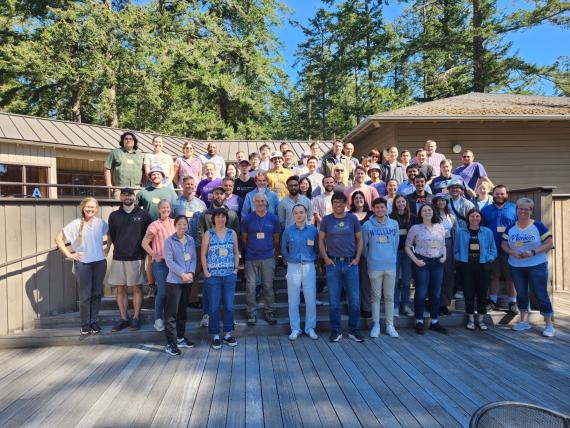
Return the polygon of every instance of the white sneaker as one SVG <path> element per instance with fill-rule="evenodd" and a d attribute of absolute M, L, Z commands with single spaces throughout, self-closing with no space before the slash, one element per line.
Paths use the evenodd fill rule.
<path fill-rule="evenodd" d="M 307 332 L 307 334 L 311 339 L 316 340 L 318 339 L 318 336 L 314 330 L 315 329 L 309 329 Z"/>
<path fill-rule="evenodd" d="M 406 305 L 403 309 L 406 316 L 410 317 L 414 316 L 414 312 L 410 307 Z"/>
<path fill-rule="evenodd" d="M 300 331 L 294 330 L 289 336 L 289 340 L 293 341 L 298 339 L 298 338 L 301 333 Z"/>
<path fill-rule="evenodd" d="M 457 299 L 464 299 L 464 292 L 462 291 L 458 291 L 454 294 L 454 298 Z"/>
<path fill-rule="evenodd" d="M 165 328 L 164 323 L 162 319 L 156 319 L 154 323 L 154 329 L 159 332 L 161 332 L 165 330 Z"/>
<path fill-rule="evenodd" d="M 316 302 L 316 306 L 323 306 L 324 304 L 324 302 L 318 299 L 316 299 L 315 304 Z"/>
<path fill-rule="evenodd" d="M 400 310 L 399 308 L 395 308 L 393 314 L 394 317 L 399 317 L 400 315 Z"/>
<path fill-rule="evenodd" d="M 528 322 L 524 321 L 520 321 L 518 322 L 512 326 L 512 330 L 514 331 L 521 332 L 526 330 L 530 330 L 531 328 Z"/>
<path fill-rule="evenodd" d="M 393 325 L 388 325 L 386 328 L 386 333 L 392 338 L 399 338 L 399 335 Z"/>
<path fill-rule="evenodd" d="M 204 314 L 200 322 L 200 327 L 208 327 L 209 325 L 209 316 L 208 314 Z"/>
<path fill-rule="evenodd" d="M 370 335 L 371 338 L 375 338 L 379 337 L 380 331 L 380 324 L 375 322 L 371 330 Z"/>
<path fill-rule="evenodd" d="M 553 325 L 554 324 L 547 324 L 542 333 L 542 336 L 547 337 L 553 337 L 555 334 L 555 329 Z"/>

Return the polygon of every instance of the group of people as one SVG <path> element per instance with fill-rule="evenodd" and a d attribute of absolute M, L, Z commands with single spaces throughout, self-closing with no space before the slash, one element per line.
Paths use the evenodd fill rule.
<path fill-rule="evenodd" d="M 86 198 L 80 204 L 82 216 L 68 224 L 55 239 L 62 253 L 71 259 L 79 283 L 81 334 L 101 332 L 97 319 L 106 271 L 106 254 L 114 247 L 108 282 L 115 290 L 121 318 L 112 331 L 141 329 L 142 284 L 155 284 L 155 330 L 166 332 L 166 353 L 179 356 L 181 348 L 194 346 L 185 334 L 187 304 L 203 308 L 202 326 L 207 326 L 214 349 L 238 344 L 234 336 L 234 296 L 240 260 L 244 260 L 248 325 L 256 325 L 258 312 L 257 297 L 261 292 L 265 321 L 275 325 L 273 280 L 277 261 L 286 265 L 291 341 L 303 334 L 299 310 L 302 293 L 305 304 L 304 334 L 316 340 L 317 273 L 325 275 L 329 301 L 330 341 L 337 342 L 342 337 L 341 306 L 343 292 L 348 302 L 348 338 L 362 342 L 361 318 L 372 319 L 371 338 L 381 335 L 380 306 L 383 295 L 385 333 L 397 339 L 394 316 L 414 316 L 416 333 L 424 335 L 424 309 L 429 298 L 429 331 L 448 333 L 438 320 L 440 315 L 448 315 L 453 298 L 465 298 L 466 329 L 486 331 L 485 313 L 498 307 L 499 279 L 505 278 L 509 311 L 521 318 L 512 328 L 517 331 L 528 330 L 529 286 L 534 292 L 546 325 L 542 335 L 553 337 L 552 308 L 547 291 L 547 253 L 553 246 L 551 234 L 543 224 L 532 219 L 533 200 L 525 198 L 509 203 L 507 186 L 491 184 L 485 169 L 468 149 L 462 153 L 462 165 L 453 169 L 451 160 L 437 152 L 437 142 L 430 140 L 413 154 L 391 146 L 382 153 L 375 149 L 359 160 L 353 157 L 354 146 L 336 139 L 330 152 L 321 158 L 316 141 L 297 163 L 286 142 L 273 152 L 264 144 L 257 153 L 236 152 L 237 164 L 228 163 L 217 154 L 216 143 L 209 143 L 206 154 L 196 156 L 192 142 L 186 142 L 177 160 L 163 153 L 161 137 L 153 139 L 154 153 L 143 154 L 133 133 L 122 134 L 119 147 L 110 153 L 105 164 L 105 181 L 122 203 L 106 222 L 96 216 L 98 204 L 94 198 Z M 128 319 L 128 289 L 132 290 L 134 314 Z M 412 310 L 409 289 L 413 278 L 415 289 Z M 204 278 L 201 302 L 198 298 L 200 276 Z"/>

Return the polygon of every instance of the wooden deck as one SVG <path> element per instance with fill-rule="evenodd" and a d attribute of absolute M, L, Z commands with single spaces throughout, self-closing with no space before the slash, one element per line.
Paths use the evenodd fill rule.
<path fill-rule="evenodd" d="M 338 343 L 328 343 L 324 334 L 317 342 L 304 337 L 292 343 L 284 336 L 242 338 L 235 349 L 224 346 L 222 350 L 213 350 L 206 341 L 201 341 L 196 348 L 183 350 L 183 357 L 168 357 L 159 345 L 49 347 L 0 351 L 0 425 L 4 427 L 21 426 L 61 427 L 121 426 L 270 427 L 317 426 L 452 427 L 467 426 L 470 416 L 480 406 L 492 401 L 511 400 L 535 403 L 570 414 L 570 330 L 562 326 L 554 339 L 541 338 L 537 329 L 522 333 L 514 333 L 506 327 L 496 327 L 485 333 L 456 328 L 447 337 L 428 331 L 424 337 L 416 336 L 411 329 L 403 329 L 399 340 L 385 336 L 359 344 L 345 338 Z"/>

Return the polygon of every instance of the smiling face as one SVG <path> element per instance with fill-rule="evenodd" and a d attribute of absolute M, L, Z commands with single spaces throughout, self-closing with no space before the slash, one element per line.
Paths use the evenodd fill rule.
<path fill-rule="evenodd" d="M 440 174 L 444 177 L 450 177 L 451 173 L 451 164 L 448 162 L 442 162 L 440 165 Z"/>
<path fill-rule="evenodd" d="M 160 153 L 162 151 L 163 145 L 163 141 L 161 137 L 154 137 L 153 140 L 153 146 L 156 153 Z"/>
<path fill-rule="evenodd" d="M 420 151 L 419 151 L 416 156 L 417 161 L 420 166 L 424 164 L 426 160 L 426 151 L 424 150 Z"/>
<path fill-rule="evenodd" d="M 94 200 L 90 200 L 88 201 L 87 201 L 83 208 L 83 216 L 86 221 L 87 221 L 94 217 L 98 210 L 98 206 L 96 202 Z"/>
<path fill-rule="evenodd" d="M 225 197 L 226 196 L 224 192 L 220 190 L 214 190 L 212 193 L 212 200 L 213 204 L 217 207 L 221 207 L 224 205 Z"/>
<path fill-rule="evenodd" d="M 420 193 L 424 191 L 425 189 L 426 182 L 425 178 L 421 177 L 418 177 L 414 178 L 414 185 L 417 192 Z"/>
<path fill-rule="evenodd" d="M 304 194 L 306 194 L 308 191 L 310 187 L 310 183 L 307 178 L 303 179 L 299 182 L 299 190 Z"/>
<path fill-rule="evenodd" d="M 229 164 L 226 168 L 226 176 L 233 178 L 236 178 L 237 174 L 237 170 L 235 166 L 233 164 Z"/>
<path fill-rule="evenodd" d="M 182 236 L 186 234 L 189 228 L 187 219 L 184 217 L 179 217 L 175 224 L 175 228 L 177 235 Z"/>
<path fill-rule="evenodd" d="M 233 192 L 234 188 L 234 182 L 231 180 L 224 180 L 222 184 L 222 186 L 224 189 L 226 196 L 230 196 Z"/>
<path fill-rule="evenodd" d="M 343 149 L 343 143 L 340 141 L 335 141 L 333 145 L 333 153 L 337 156 L 341 154 Z"/>
<path fill-rule="evenodd" d="M 120 199 L 123 205 L 123 206 L 128 207 L 132 206 L 134 204 L 135 200 L 135 194 L 133 193 L 121 193 L 120 195 Z"/>
<path fill-rule="evenodd" d="M 346 206 L 346 202 L 341 200 L 336 199 L 332 201 L 332 205 L 333 211 L 335 214 L 340 215 L 343 213 L 344 213 Z"/>
<path fill-rule="evenodd" d="M 163 180 L 163 176 L 162 173 L 158 172 L 152 172 L 154 173 L 150 174 L 150 181 L 151 181 L 153 185 L 157 185 L 161 184 Z"/>
<path fill-rule="evenodd" d="M 214 179 L 216 174 L 216 170 L 215 165 L 210 163 L 206 163 L 205 167 L 205 171 L 204 173 L 205 177 L 209 180 L 213 180 Z"/>
<path fill-rule="evenodd" d="M 317 166 L 317 161 L 314 159 L 309 159 L 307 163 L 307 167 L 310 174 L 312 174 L 316 171 L 318 164 Z"/>
<path fill-rule="evenodd" d="M 404 197 L 396 197 L 395 201 L 394 199 L 394 204 L 397 210 L 401 212 L 404 211 L 407 205 L 407 199 Z"/>
<path fill-rule="evenodd" d="M 188 143 L 183 146 L 183 156 L 188 159 L 189 158 L 193 156 L 194 152 L 194 147 L 192 144 Z"/>
<path fill-rule="evenodd" d="M 430 156 L 436 151 L 437 147 L 437 145 L 435 141 L 430 140 L 426 141 L 426 142 L 424 147 L 426 151 L 428 156 Z"/>
<path fill-rule="evenodd" d="M 169 217 L 171 213 L 171 207 L 170 203 L 166 201 L 162 201 L 159 205 L 159 210 L 160 218 L 163 220 Z"/>
<path fill-rule="evenodd" d="M 223 213 L 217 213 L 214 217 L 213 221 L 215 226 L 219 228 L 221 228 L 225 227 L 227 222 L 226 217 Z"/>
<path fill-rule="evenodd" d="M 384 218 L 385 217 L 387 212 L 387 208 L 385 204 L 381 203 L 374 205 L 373 210 L 375 215 L 380 218 Z"/>
<path fill-rule="evenodd" d="M 254 198 L 254 204 L 256 212 L 263 214 L 266 211 L 267 207 L 267 200 L 263 195 L 257 194 L 256 194 Z"/>
<path fill-rule="evenodd" d="M 286 151 L 283 156 L 284 165 L 285 164 L 288 166 L 292 165 L 294 161 L 294 156 L 292 152 L 290 151 Z"/>
<path fill-rule="evenodd" d="M 195 180 L 191 177 L 188 178 L 184 180 L 182 185 L 183 193 L 186 197 L 189 197 L 195 194 L 196 189 L 196 185 Z"/>
<path fill-rule="evenodd" d="M 424 205 L 421 210 L 420 213 L 421 218 L 425 221 L 431 221 L 434 214 L 433 209 L 428 205 Z"/>
<path fill-rule="evenodd" d="M 464 166 L 468 166 L 469 165 L 473 162 L 474 158 L 474 156 L 472 152 L 470 151 L 465 151 L 462 155 L 462 162 Z"/>
<path fill-rule="evenodd" d="M 328 177 L 323 180 L 323 186 L 326 192 L 329 193 L 332 191 L 333 191 L 335 183 L 334 184 L 334 180 L 332 177 Z"/>
<path fill-rule="evenodd" d="M 210 156 L 212 156 L 216 155 L 217 151 L 217 148 L 215 144 L 213 143 L 209 143 L 207 147 L 207 151 Z"/>
<path fill-rule="evenodd" d="M 347 157 L 352 158 L 354 151 L 354 147 L 352 143 L 348 143 L 344 145 L 344 153 Z"/>
<path fill-rule="evenodd" d="M 398 154 L 398 149 L 395 147 L 391 147 L 387 152 L 387 160 L 391 163 L 395 162 L 397 160 Z"/>
<path fill-rule="evenodd" d="M 260 162 L 260 158 L 256 156 L 252 157 L 249 159 L 251 165 L 250 165 L 252 170 L 256 170 L 259 168 Z"/>
<path fill-rule="evenodd" d="M 365 172 L 361 169 L 357 169 L 354 173 L 354 179 L 356 183 L 360 184 L 364 183 L 366 176 Z"/>
<path fill-rule="evenodd" d="M 389 196 L 390 197 L 394 197 L 395 193 L 396 194 L 398 187 L 398 182 L 394 180 L 389 180 L 386 184 L 386 191 Z"/>
<path fill-rule="evenodd" d="M 255 179 L 256 185 L 259 189 L 263 189 L 267 188 L 268 184 L 268 181 L 266 176 L 262 175 L 257 175 Z"/>
<path fill-rule="evenodd" d="M 468 217 L 468 221 L 471 228 L 474 229 L 478 228 L 480 226 L 482 219 L 481 214 L 478 212 L 472 212 Z"/>
<path fill-rule="evenodd" d="M 353 200 L 354 206 L 358 209 L 362 209 L 364 206 L 365 201 L 364 197 L 360 194 L 356 194 L 358 195 L 353 195 L 352 202 Z"/>

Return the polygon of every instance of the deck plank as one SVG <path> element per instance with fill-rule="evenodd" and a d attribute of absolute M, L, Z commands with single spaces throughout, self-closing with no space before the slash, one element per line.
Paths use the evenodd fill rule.
<path fill-rule="evenodd" d="M 282 427 L 284 426 L 279 403 L 279 399 L 272 361 L 269 349 L 268 341 L 267 337 L 258 337 L 258 354 L 260 370 L 260 376 L 263 401 L 263 418 L 266 427 Z"/>
<path fill-rule="evenodd" d="M 218 369 L 218 374 L 216 378 L 207 426 L 213 428 L 224 426 L 226 425 L 229 399 L 233 354 L 234 354 L 233 349 L 223 345 L 222 350 L 216 350 L 212 351 L 221 353 Z"/>
<path fill-rule="evenodd" d="M 245 420 L 246 414 L 246 382 L 252 381 L 257 382 L 257 379 L 252 379 L 246 378 L 246 340 L 242 339 L 235 348 L 233 357 L 232 366 L 230 386 L 230 397 L 226 422 L 226 426 L 233 428 L 241 428 L 246 426 Z"/>
<path fill-rule="evenodd" d="M 263 402 L 261 386 L 261 379 L 259 359 L 257 337 L 250 336 L 246 338 L 246 359 L 245 363 L 246 377 L 247 381 L 245 386 L 246 406 L 246 427 L 263 427 Z"/>
<path fill-rule="evenodd" d="M 203 428 L 207 423 L 215 384 L 218 373 L 218 368 L 220 360 L 221 352 L 210 349 L 204 369 L 204 372 L 199 386 L 197 395 L 194 403 L 194 407 L 188 425 L 190 427 L 198 427 Z"/>

